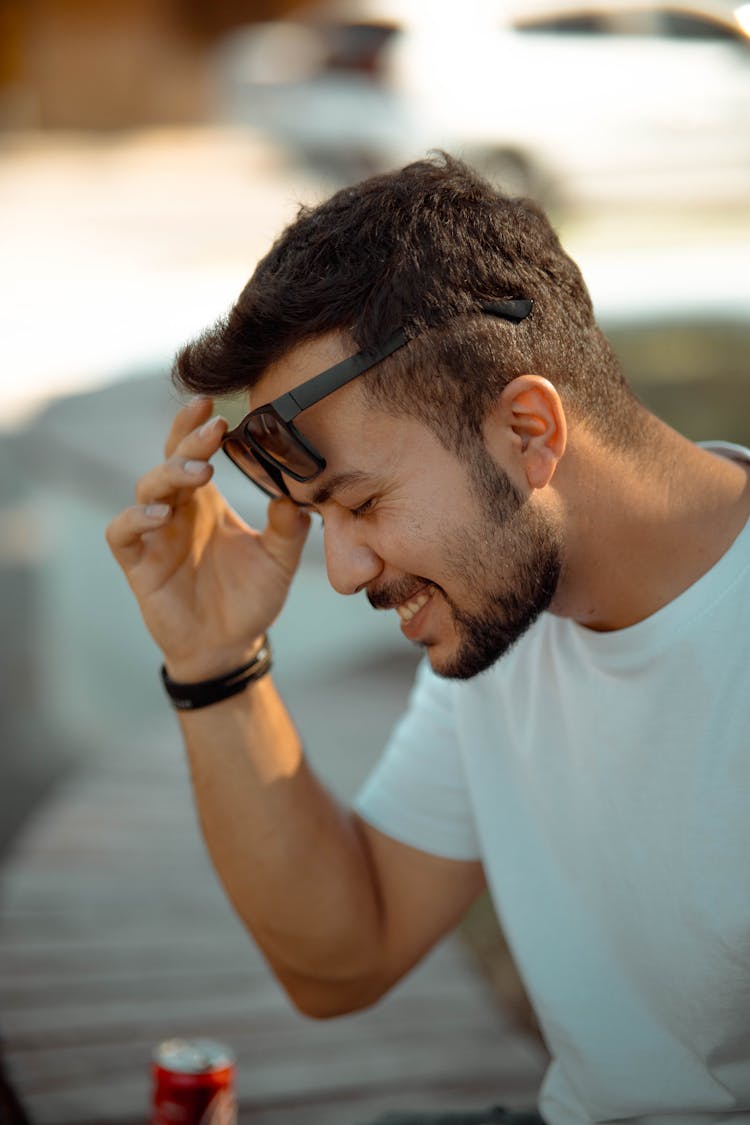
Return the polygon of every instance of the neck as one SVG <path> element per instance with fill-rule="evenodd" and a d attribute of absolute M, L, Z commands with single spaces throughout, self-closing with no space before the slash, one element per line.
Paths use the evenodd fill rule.
<path fill-rule="evenodd" d="M 551 610 L 595 630 L 606 631 L 631 626 L 666 605 L 706 573 L 723 556 L 750 517 L 750 476 L 747 466 L 711 453 L 692 443 L 649 415 L 647 441 L 632 455 L 603 447 L 589 432 L 578 426 L 559 468 L 558 494 L 566 512 L 566 565 Z"/>

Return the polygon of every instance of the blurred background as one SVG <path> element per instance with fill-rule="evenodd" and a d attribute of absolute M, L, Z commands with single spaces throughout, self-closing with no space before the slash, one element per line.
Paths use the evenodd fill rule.
<path fill-rule="evenodd" d="M 103 541 L 105 523 L 130 500 L 135 479 L 159 457 L 164 433 L 178 402 L 167 377 L 174 349 L 227 310 L 265 249 L 298 208 L 351 181 L 443 147 L 467 158 L 508 191 L 534 195 L 549 209 L 566 246 L 584 270 L 599 315 L 641 396 L 688 436 L 750 442 L 750 5 L 708 0 L 680 4 L 546 0 L 349 0 L 301 7 L 265 0 L 0 0 L 0 843 L 9 855 L 21 827 L 60 781 L 113 753 L 175 730 L 157 682 L 158 658 Z M 348 796 L 365 773 L 405 698 L 415 658 L 392 621 L 356 601 L 335 598 L 326 587 L 320 540 L 313 533 L 293 595 L 275 632 L 279 677 L 303 723 L 313 758 L 336 738 L 357 749 L 337 760 L 330 784 Z M 221 464 L 217 479 L 241 512 L 252 520 L 263 515 L 248 487 Z M 475 946 L 496 941 L 480 919 Z"/>

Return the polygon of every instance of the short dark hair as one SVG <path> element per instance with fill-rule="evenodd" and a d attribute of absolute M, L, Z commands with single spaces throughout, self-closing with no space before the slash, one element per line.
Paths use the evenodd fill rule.
<path fill-rule="evenodd" d="M 479 432 L 488 407 L 513 377 L 532 372 L 547 377 L 557 388 L 567 409 L 579 419 L 594 421 L 607 440 L 620 445 L 636 403 L 611 347 L 595 321 L 591 299 L 578 267 L 566 253 L 544 212 L 531 200 L 504 196 L 461 161 L 443 153 L 341 190 L 317 207 L 303 207 L 260 263 L 227 317 L 177 354 L 174 380 L 193 391 L 221 396 L 251 388 L 269 366 L 305 340 L 339 331 L 354 350 L 375 346 L 401 325 L 414 340 L 377 366 L 360 383 L 382 408 L 417 414 L 447 446 L 460 450 L 466 438 Z M 520 297 L 534 299 L 532 316 L 517 325 L 476 312 L 480 301 Z"/>

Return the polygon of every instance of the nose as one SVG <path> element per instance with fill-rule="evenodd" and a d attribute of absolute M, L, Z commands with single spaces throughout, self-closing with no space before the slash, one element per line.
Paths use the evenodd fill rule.
<path fill-rule="evenodd" d="M 327 572 L 329 583 L 336 592 L 347 595 L 356 593 L 378 577 L 383 568 L 383 562 L 371 547 L 358 536 L 344 529 L 338 521 L 327 521 L 324 527 L 324 543 Z"/>

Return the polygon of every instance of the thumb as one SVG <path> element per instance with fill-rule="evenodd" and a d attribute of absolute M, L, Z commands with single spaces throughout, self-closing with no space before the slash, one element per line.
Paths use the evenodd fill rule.
<path fill-rule="evenodd" d="M 300 508 L 287 498 L 281 498 L 270 502 L 268 510 L 268 523 L 261 537 L 263 545 L 268 554 L 284 571 L 291 578 L 298 565 L 311 523 L 309 514 Z"/>

